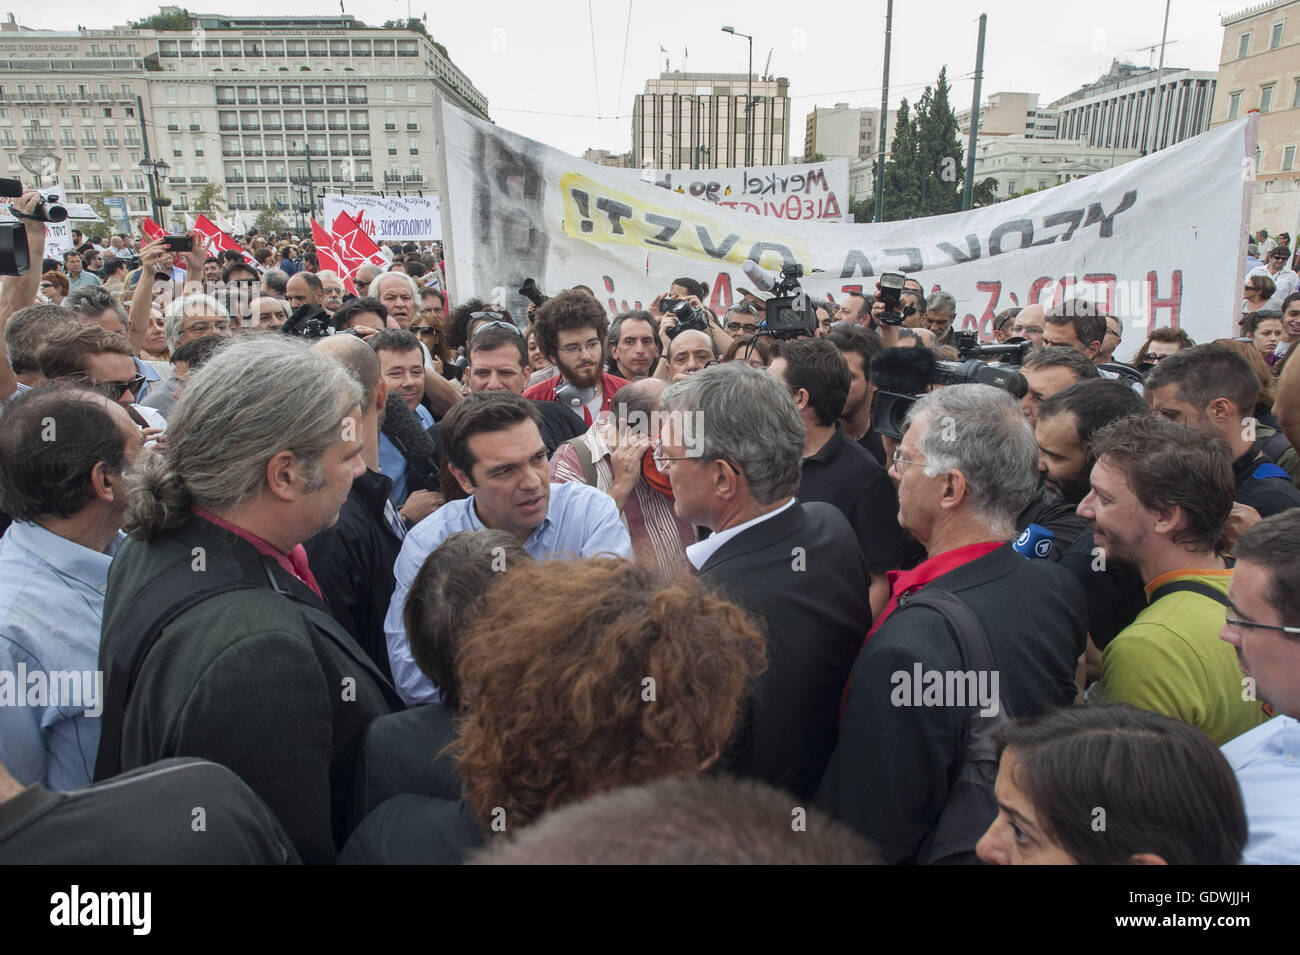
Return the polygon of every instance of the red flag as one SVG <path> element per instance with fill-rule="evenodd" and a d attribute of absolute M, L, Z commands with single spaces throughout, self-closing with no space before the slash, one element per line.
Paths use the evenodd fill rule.
<path fill-rule="evenodd" d="M 195 230 L 201 237 L 208 256 L 217 257 L 221 251 L 232 250 L 240 252 L 247 264 L 260 273 L 261 269 L 252 255 L 241 246 L 230 236 L 223 231 L 204 215 L 199 213 L 195 221 Z"/>
<path fill-rule="evenodd" d="M 142 230 L 150 240 L 157 240 L 163 237 L 166 233 L 159 225 L 147 216 L 142 223 Z"/>
<path fill-rule="evenodd" d="M 370 264 L 387 270 L 388 260 L 370 237 L 358 224 L 355 219 L 340 211 L 332 226 L 333 247 L 337 262 L 346 269 L 348 275 L 352 275 L 362 264 Z"/>
<path fill-rule="evenodd" d="M 334 243 L 332 238 L 319 223 L 312 218 L 311 222 L 313 241 L 316 247 L 316 252 L 319 266 L 321 270 L 333 271 L 340 276 L 347 291 L 354 295 L 358 294 L 350 272 L 340 266 L 334 250 Z"/>

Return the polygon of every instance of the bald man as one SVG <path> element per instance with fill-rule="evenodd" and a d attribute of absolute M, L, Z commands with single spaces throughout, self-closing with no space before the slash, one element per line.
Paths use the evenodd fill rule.
<path fill-rule="evenodd" d="M 704 332 L 695 330 L 681 331 L 670 343 L 668 351 L 668 373 L 672 381 L 676 382 L 716 361 L 719 357 L 712 337 Z"/>
<path fill-rule="evenodd" d="M 1011 338 L 1023 338 L 1030 341 L 1032 348 L 1036 350 L 1043 347 L 1043 339 L 1046 323 L 1046 310 L 1043 305 L 1035 303 L 1023 308 L 1013 321 L 1008 331 Z"/>

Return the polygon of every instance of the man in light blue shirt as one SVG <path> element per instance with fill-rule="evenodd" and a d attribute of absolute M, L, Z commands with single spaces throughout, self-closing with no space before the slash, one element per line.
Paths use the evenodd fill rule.
<path fill-rule="evenodd" d="M 630 537 L 611 496 L 579 482 L 549 484 L 547 453 L 539 428 L 540 414 L 530 402 L 512 392 L 496 391 L 469 395 L 451 409 L 441 426 L 448 468 L 470 498 L 447 503 L 407 534 L 395 566 L 396 585 L 384 624 L 394 682 L 401 697 L 410 705 L 437 700 L 437 690 L 414 662 L 403 620 L 403 609 L 410 586 L 427 556 L 448 537 L 456 532 L 486 528 L 505 530 L 518 538 L 528 553 L 539 561 L 559 557 L 583 558 L 598 556 L 633 557 Z"/>
<path fill-rule="evenodd" d="M 54 790 L 70 790 L 91 784 L 99 741 L 103 681 L 98 665 L 101 626 L 109 565 L 117 545 L 126 504 L 124 477 L 142 446 L 142 434 L 121 405 L 84 389 L 56 385 L 17 396 L 0 420 L 0 504 L 15 520 L 0 540 L 0 760 L 23 785 L 39 782 Z"/>
<path fill-rule="evenodd" d="M 1243 534 L 1238 542 L 1226 618 L 1220 637 L 1235 648 L 1244 677 L 1242 691 L 1268 703 L 1279 715 L 1223 745 L 1222 752 L 1236 774 L 1245 805 L 1249 834 L 1242 861 L 1249 864 L 1300 864 L 1300 715 L 1300 507 L 1269 517 Z"/>
<path fill-rule="evenodd" d="M 71 251 L 64 254 L 65 269 L 69 279 L 69 291 L 72 292 L 82 288 L 101 285 L 101 280 L 92 272 L 84 268 L 84 261 L 81 252 Z"/>

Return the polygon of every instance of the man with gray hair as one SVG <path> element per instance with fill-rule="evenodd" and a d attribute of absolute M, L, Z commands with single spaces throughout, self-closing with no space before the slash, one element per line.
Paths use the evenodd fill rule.
<path fill-rule="evenodd" d="M 363 470 L 362 388 L 335 359 L 286 337 L 261 335 L 227 345 L 195 375 L 173 410 L 166 457 L 144 456 L 129 486 L 131 536 L 114 559 L 106 597 L 100 667 L 107 675 L 96 780 L 179 754 L 206 758 L 232 769 L 267 803 L 306 862 L 331 863 L 346 837 L 352 758 L 369 721 L 402 705 L 392 687 L 325 605 L 301 543 L 335 522 L 353 481 Z"/>
<path fill-rule="evenodd" d="M 193 293 L 170 303 L 164 311 L 164 335 L 169 349 L 173 350 L 189 341 L 209 335 L 231 335 L 231 328 L 229 315 L 225 307 L 213 297 L 207 294 Z"/>
<path fill-rule="evenodd" d="M 839 510 L 826 503 L 802 503 L 794 498 L 800 484 L 805 431 L 790 391 L 774 377 L 741 361 L 702 369 L 667 388 L 661 397 L 661 426 L 652 457 L 670 481 L 677 517 L 712 530 L 712 536 L 686 547 L 686 555 L 702 577 L 767 625 L 768 668 L 760 679 L 744 731 L 730 752 L 729 768 L 734 774 L 756 778 L 806 799 L 814 792 L 834 745 L 839 694 L 870 621 L 868 568 L 851 526 Z"/>
<path fill-rule="evenodd" d="M 1004 707 L 1020 718 L 1074 701 L 1076 663 L 1085 647 L 1086 599 L 1071 574 L 1051 561 L 1024 559 L 1011 545 L 1017 515 L 1029 501 L 1037 482 L 1038 449 L 1033 433 L 1010 393 L 985 385 L 964 383 L 924 395 L 909 409 L 903 440 L 893 457 L 893 476 L 898 484 L 900 524 L 925 547 L 929 558 L 912 570 L 892 575 L 891 598 L 852 668 L 837 745 L 816 798 L 817 804 L 867 837 L 889 862 L 974 861 L 974 846 L 997 812 L 988 789 L 984 803 L 948 799 L 967 759 L 966 741 L 993 725 Z M 971 628 L 953 629 L 947 614 L 928 606 L 906 606 L 917 588 L 954 595 L 983 631 L 990 659 L 979 661 L 964 637 Z"/>
<path fill-rule="evenodd" d="M 926 302 L 926 311 L 923 317 L 924 326 L 934 334 L 936 340 L 935 347 L 953 344 L 953 325 L 957 310 L 957 304 L 954 296 L 945 291 L 940 290 L 931 294 Z"/>

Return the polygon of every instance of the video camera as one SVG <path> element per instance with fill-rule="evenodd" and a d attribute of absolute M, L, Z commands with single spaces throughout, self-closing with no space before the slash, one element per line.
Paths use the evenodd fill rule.
<path fill-rule="evenodd" d="M 931 350 L 924 348 L 888 349 L 873 359 L 870 371 L 872 383 L 878 386 L 871 412 L 871 430 L 901 441 L 905 418 L 912 404 L 932 385 L 984 384 L 999 388 L 1020 400 L 1029 389 L 1018 369 L 1029 342 L 1008 345 L 980 345 L 973 331 L 955 332 L 961 361 L 936 361 Z M 1014 358 L 1005 362 L 984 361 L 979 355 Z"/>
<path fill-rule="evenodd" d="M 305 304 L 295 310 L 280 330 L 286 334 L 311 339 L 320 339 L 332 334 L 332 318 L 320 305 Z"/>
<path fill-rule="evenodd" d="M 804 292 L 798 281 L 804 274 L 802 266 L 797 263 L 784 266 L 778 277 L 774 278 L 752 260 L 746 260 L 742 267 L 743 271 L 761 290 L 771 292 L 773 297 L 764 303 L 764 318 L 758 325 L 757 335 L 766 335 L 779 340 L 786 340 L 804 336 L 812 337 L 816 326 L 816 305 Z"/>
<path fill-rule="evenodd" d="M 548 300 L 548 296 L 542 293 L 536 283 L 535 279 L 529 277 L 524 282 L 522 286 L 519 290 L 519 294 L 525 297 L 533 304 L 535 308 L 539 308 Z"/>
<path fill-rule="evenodd" d="M 0 275 L 21 275 L 26 273 L 30 266 L 30 256 L 25 229 L 21 222 L 0 223 Z M 54 223 L 67 221 L 69 211 L 52 196 L 42 198 L 28 215 L 20 214 L 11 207 L 9 212 L 18 218 L 27 218 L 35 221 Z M 19 198 L 24 191 L 20 180 L 0 178 L 0 197 Z"/>

